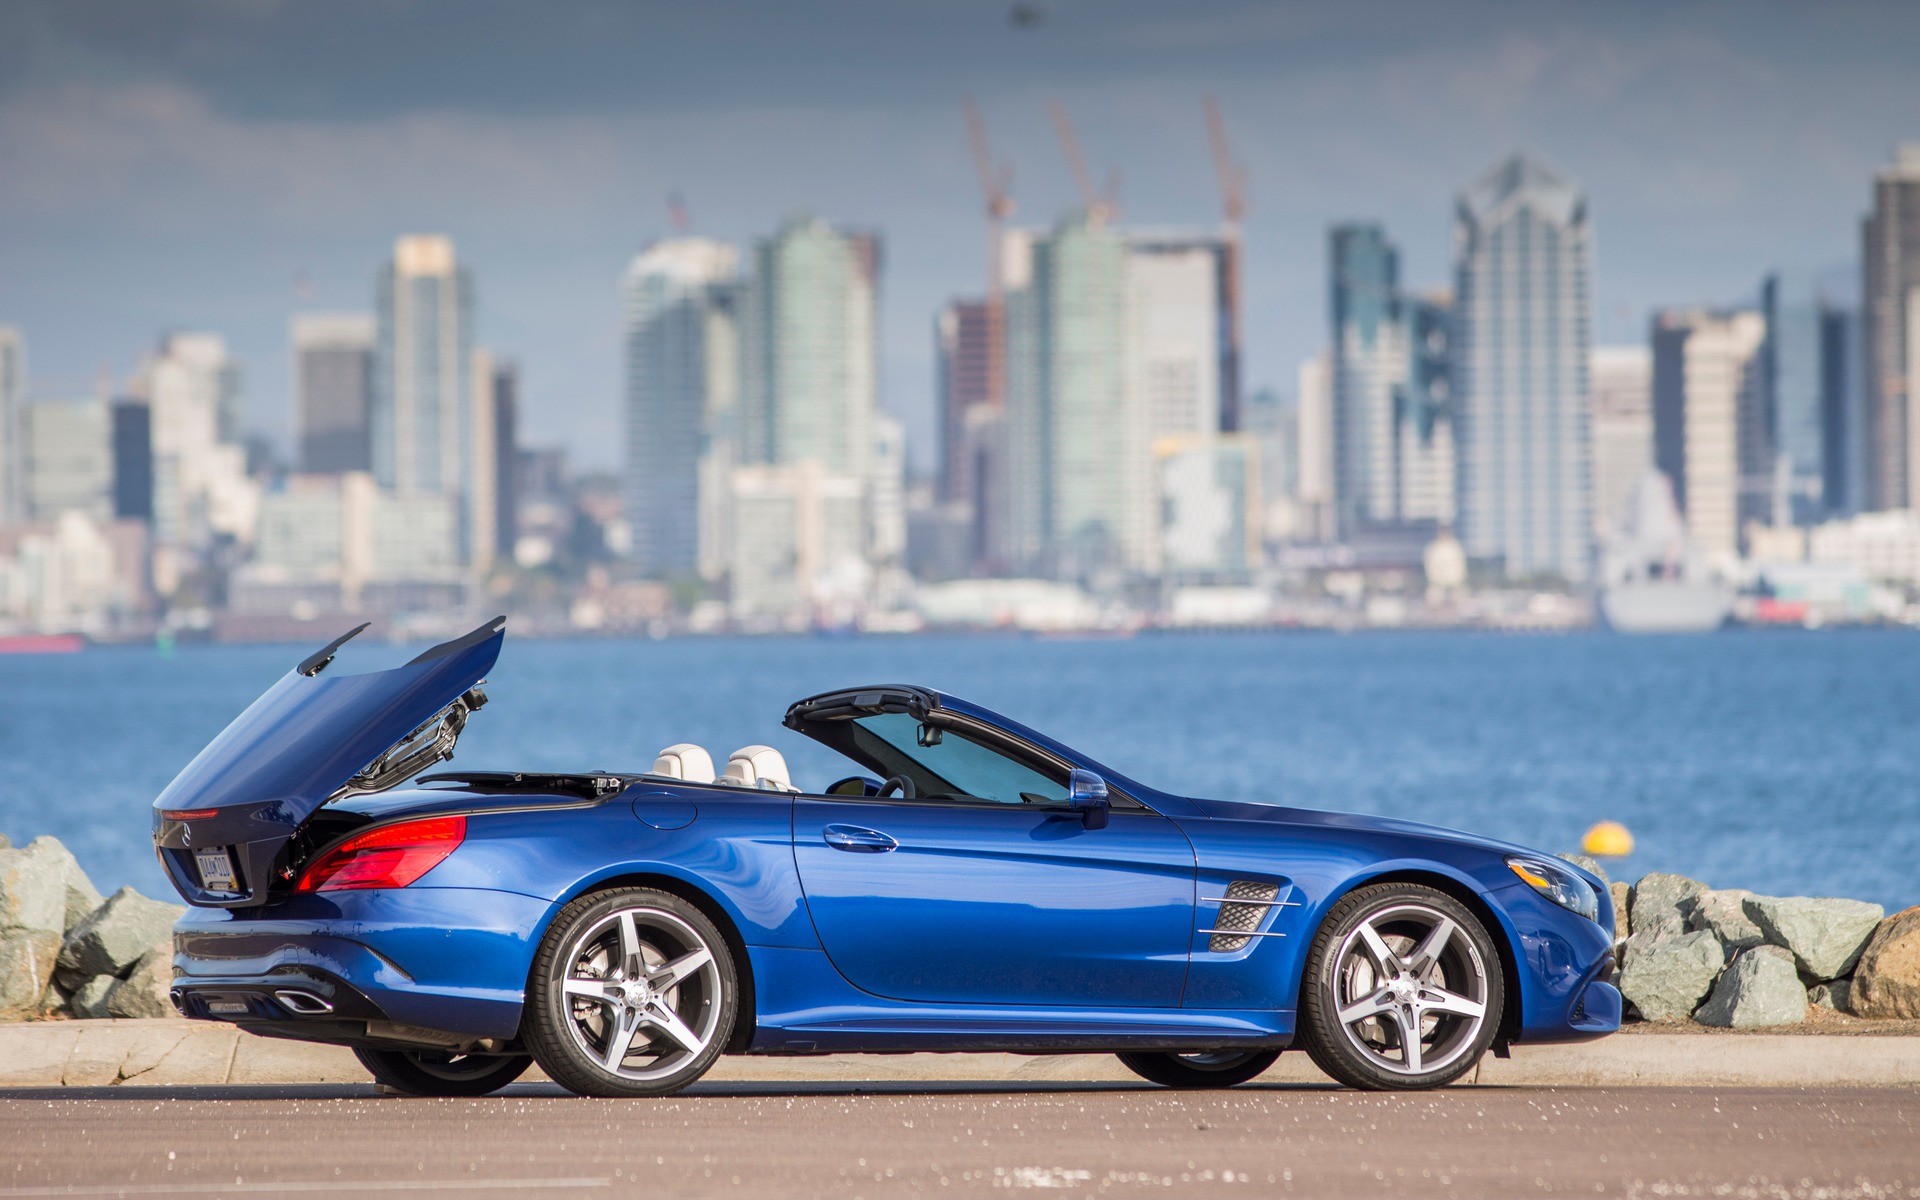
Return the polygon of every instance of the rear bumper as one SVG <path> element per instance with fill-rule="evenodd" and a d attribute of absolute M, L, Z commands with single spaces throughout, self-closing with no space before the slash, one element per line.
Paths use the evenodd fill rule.
<path fill-rule="evenodd" d="M 548 901 L 499 890 L 419 888 L 307 894 L 268 907 L 244 910 L 192 909 L 175 925 L 175 1006 L 190 1018 L 233 1022 L 265 1034 L 325 1041 L 432 1040 L 423 1035 L 433 1032 L 470 1039 L 510 1039 L 517 1034 L 532 953 L 551 909 Z"/>

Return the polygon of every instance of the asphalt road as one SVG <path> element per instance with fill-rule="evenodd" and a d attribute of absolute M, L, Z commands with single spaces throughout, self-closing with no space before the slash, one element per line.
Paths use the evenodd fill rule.
<path fill-rule="evenodd" d="M 1337 1197 L 1703 1196 L 1837 1200 L 1920 1197 L 1920 1089 L 1455 1089 L 1424 1095 L 1369 1095 L 1316 1087 L 1256 1085 L 1222 1093 L 1188 1093 L 1110 1084 L 710 1084 L 668 1101 L 577 1100 L 546 1085 L 521 1085 L 487 1100 L 423 1100 L 373 1095 L 367 1086 L 0 1091 L 0 1198 L 26 1196 L 497 1195 L 890 1197 L 1033 1190 L 1061 1196 L 1206 1195 Z"/>

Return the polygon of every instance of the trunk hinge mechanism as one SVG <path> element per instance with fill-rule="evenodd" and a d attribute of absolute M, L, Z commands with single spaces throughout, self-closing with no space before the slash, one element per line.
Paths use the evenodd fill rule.
<path fill-rule="evenodd" d="M 488 699 L 477 684 L 417 728 L 350 779 L 330 800 L 384 791 L 451 757 L 456 743 L 471 713 L 484 706 Z"/>

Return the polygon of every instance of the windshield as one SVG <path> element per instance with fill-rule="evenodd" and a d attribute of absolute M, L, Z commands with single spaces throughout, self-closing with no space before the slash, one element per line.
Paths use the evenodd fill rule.
<path fill-rule="evenodd" d="M 920 721 L 907 713 L 886 713 L 854 720 L 854 745 L 888 775 L 904 775 L 913 782 L 917 799 L 991 802 L 1005 804 L 1066 805 L 1067 799 L 1066 776 L 1045 773 L 949 727 L 941 729 L 938 743 L 927 747 L 919 744 Z"/>

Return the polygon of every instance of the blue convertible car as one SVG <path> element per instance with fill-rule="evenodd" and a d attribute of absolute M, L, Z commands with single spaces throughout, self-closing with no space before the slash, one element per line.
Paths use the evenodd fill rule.
<path fill-rule="evenodd" d="M 854 773 L 824 786 L 795 787 L 777 750 L 751 745 L 732 754 L 718 774 L 705 749 L 678 743 L 638 774 L 420 774 L 450 755 L 504 641 L 503 618 L 384 673 L 327 674 L 341 639 L 301 662 L 222 732 L 154 801 L 157 856 L 191 909 L 176 927 L 174 1003 L 187 1017 L 236 1023 L 259 1034 L 350 1045 L 379 1081 L 418 1094 L 483 1094 L 516 1079 L 533 1061 L 570 1090 L 604 1097 L 667 1094 L 697 1080 L 720 1055 L 922 1051 L 1113 1052 L 1144 1078 L 1177 1087 L 1227 1086 L 1253 1078 L 1294 1045 L 1337 1080 L 1359 1088 L 1426 1088 L 1460 1078 L 1491 1047 L 1592 1038 L 1618 1027 L 1621 996 L 1610 984 L 1612 904 L 1599 880 L 1554 857 L 1449 831 L 1389 820 L 1180 796 L 1119 775 L 1043 734 L 952 696 L 919 686 L 854 687 L 793 703 L 784 725 L 846 756 Z"/>

